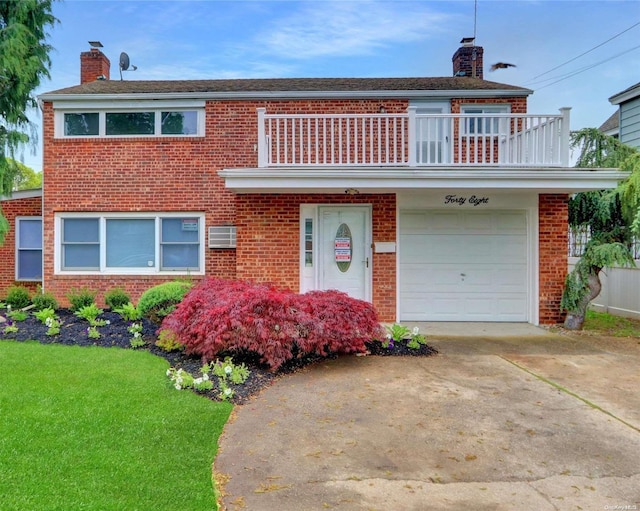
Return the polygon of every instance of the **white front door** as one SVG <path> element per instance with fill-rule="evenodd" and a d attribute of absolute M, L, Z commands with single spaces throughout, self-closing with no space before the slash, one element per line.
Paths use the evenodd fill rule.
<path fill-rule="evenodd" d="M 319 208 L 320 227 L 319 232 L 319 259 L 318 288 L 324 290 L 335 289 L 346 293 L 354 298 L 370 301 L 370 269 L 371 263 L 370 244 L 370 208 L 360 206 L 328 206 Z"/>

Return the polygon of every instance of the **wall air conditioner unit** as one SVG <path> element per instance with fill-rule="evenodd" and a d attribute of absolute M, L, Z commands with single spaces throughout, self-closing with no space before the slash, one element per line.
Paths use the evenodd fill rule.
<path fill-rule="evenodd" d="M 236 226 L 210 226 L 208 229 L 208 248 L 236 248 Z"/>

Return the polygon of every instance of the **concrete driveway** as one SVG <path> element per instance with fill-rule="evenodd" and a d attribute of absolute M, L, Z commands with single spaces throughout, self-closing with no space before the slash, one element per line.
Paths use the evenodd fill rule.
<path fill-rule="evenodd" d="M 457 331 L 454 337 L 445 337 L 446 331 L 427 332 L 430 343 L 441 352 L 436 357 L 345 357 L 317 365 L 278 381 L 251 402 L 237 408 L 224 433 L 214 470 L 225 481 L 223 503 L 228 511 L 398 510 L 403 511 L 450 510 L 589 510 L 640 509 L 640 344 L 635 339 L 616 342 L 615 346 L 590 339 L 553 335 L 542 329 L 510 330 L 503 325 L 500 336 L 492 327 L 475 329 L 473 336 Z"/>

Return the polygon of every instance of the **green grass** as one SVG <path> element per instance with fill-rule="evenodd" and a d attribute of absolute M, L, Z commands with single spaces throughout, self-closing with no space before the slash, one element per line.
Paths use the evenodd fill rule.
<path fill-rule="evenodd" d="M 133 510 L 216 510 L 212 478 L 212 463 L 216 454 L 218 437 L 231 411 L 231 404 L 213 402 L 188 391 L 179 391 L 171 387 L 166 376 L 167 362 L 148 353 L 130 350 L 60 346 L 0 341 L 0 508 L 5 511 Z"/>
<path fill-rule="evenodd" d="M 640 336 L 640 321 L 589 310 L 585 319 L 584 330 L 589 331 L 593 331 L 604 335 L 616 337 L 636 337 Z"/>

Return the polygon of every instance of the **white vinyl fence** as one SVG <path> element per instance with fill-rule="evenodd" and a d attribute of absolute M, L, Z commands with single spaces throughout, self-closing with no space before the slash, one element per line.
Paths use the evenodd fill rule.
<path fill-rule="evenodd" d="M 600 278 L 602 285 L 602 290 L 599 296 L 595 298 L 591 305 L 594 310 L 619 316 L 640 319 L 640 241 L 636 241 L 633 251 L 637 266 L 633 268 L 606 268 L 601 271 Z M 569 272 L 574 267 L 588 238 L 588 233 L 572 231 L 570 235 L 569 261 Z"/>

